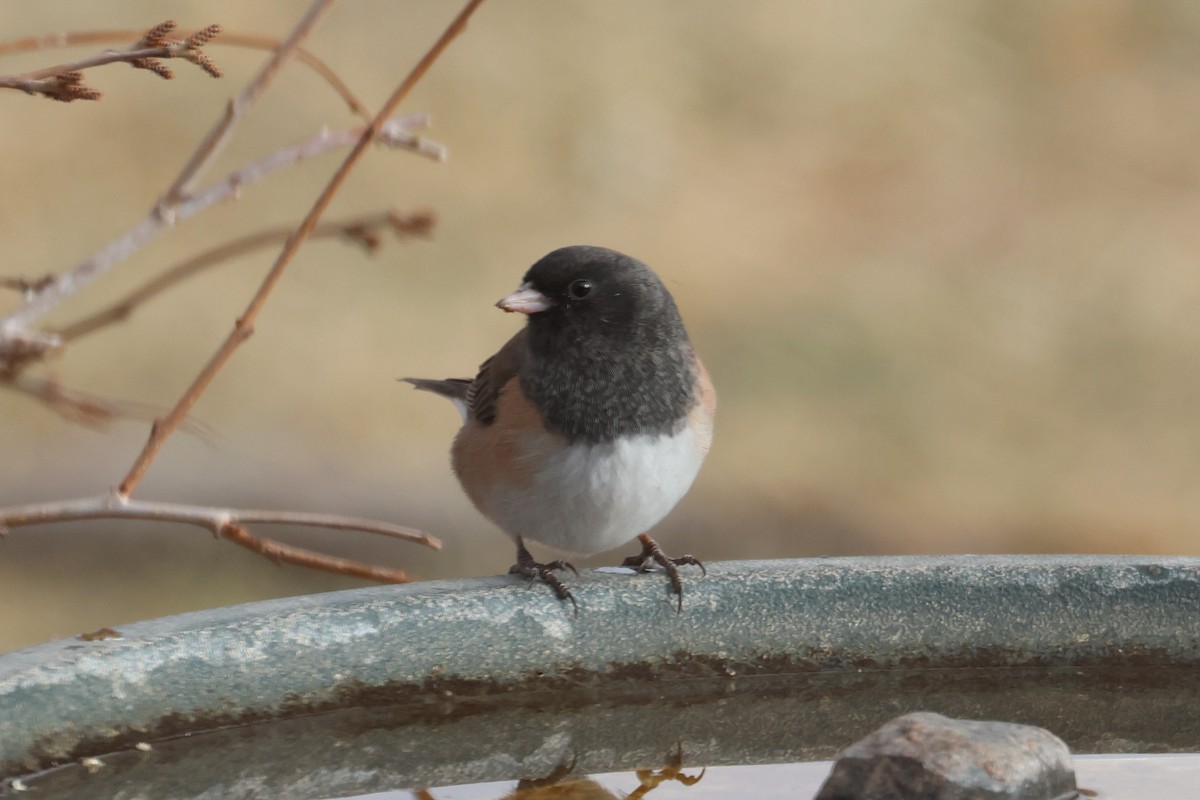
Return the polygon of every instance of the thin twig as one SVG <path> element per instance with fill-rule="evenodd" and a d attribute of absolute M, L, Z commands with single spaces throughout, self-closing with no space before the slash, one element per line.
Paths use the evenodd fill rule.
<path fill-rule="evenodd" d="M 54 281 L 54 274 L 48 274 L 35 279 L 7 276 L 0 276 L 0 288 L 12 289 L 26 294 L 39 292 Z"/>
<path fill-rule="evenodd" d="M 28 91 L 26 84 L 66 72 L 80 71 L 113 63 L 128 62 L 145 58 L 166 58 L 179 57 L 172 54 L 170 46 L 144 47 L 124 51 L 107 50 L 85 58 L 15 75 L 0 76 L 0 88 L 14 88 Z"/>
<path fill-rule="evenodd" d="M 259 72 L 234 100 L 229 103 L 225 113 L 212 128 L 166 193 L 160 203 L 160 207 L 172 205 L 188 192 L 205 167 L 223 150 L 237 121 L 253 106 L 291 56 L 302 40 L 308 36 L 318 20 L 332 5 L 333 0 L 315 0 L 298 24 Z"/>
<path fill-rule="evenodd" d="M 275 152 L 234 172 L 212 185 L 180 199 L 172 212 L 174 220 L 193 216 L 197 211 L 218 201 L 236 197 L 245 186 L 259 181 L 277 169 L 359 142 L 369 126 L 357 126 L 346 130 L 325 132 L 301 144 Z M 379 134 L 377 141 L 387 146 L 407 150 L 434 160 L 443 160 L 446 154 L 443 146 L 411 132 L 428 124 L 428 114 L 418 114 L 388 119 Z"/>
<path fill-rule="evenodd" d="M 224 113 L 198 147 L 166 193 L 160 198 L 151 214 L 140 222 L 128 233 L 68 272 L 58 276 L 54 283 L 34 296 L 15 312 L 0 320 L 0 341 L 29 326 L 83 286 L 98 277 L 174 222 L 185 193 L 200 173 L 219 153 L 237 121 L 250 109 L 272 81 L 302 39 L 308 35 L 318 19 L 332 4 L 332 0 L 315 0 L 286 40 L 239 95 L 228 104 Z"/>
<path fill-rule="evenodd" d="M 381 582 L 404 583 L 413 580 L 402 570 L 379 566 L 333 556 L 286 544 L 270 538 L 254 536 L 241 526 L 231 524 L 222 529 L 221 537 L 263 556 L 277 565 L 289 564 Z"/>
<path fill-rule="evenodd" d="M 169 219 L 160 214 L 152 213 L 67 272 L 49 282 L 25 304 L 0 321 L 0 361 L 11 370 L 14 364 L 24 364 L 44 356 L 45 352 L 62 346 L 60 338 L 51 333 L 33 331 L 28 326 L 87 283 L 128 258 L 177 222 L 191 217 L 213 204 L 238 197 L 245 187 L 262 179 L 280 169 L 359 141 L 367 126 L 358 126 L 344 131 L 324 132 L 308 141 L 269 155 L 229 174 L 217 182 L 178 202 Z M 424 126 L 429 121 L 426 114 L 399 116 L 388 121 L 380 140 L 382 144 L 409 150 L 431 158 L 444 158 L 443 146 L 412 133 L 412 129 Z"/>
<path fill-rule="evenodd" d="M 253 322 L 302 242 L 313 232 L 323 212 L 369 144 L 377 138 L 398 138 L 402 143 L 412 136 L 388 117 L 458 33 L 482 0 L 470 1 L 360 134 L 353 148 L 295 233 L 291 235 L 232 332 L 166 417 L 156 421 L 145 447 L 119 487 L 100 497 L 0 509 L 0 535 L 7 534 L 7 526 L 93 518 L 124 518 L 170 520 L 200 526 L 280 563 L 293 563 L 376 580 L 407 580 L 405 573 L 333 557 L 250 535 L 243 522 L 268 522 L 362 530 L 419 542 L 437 550 L 439 541 L 423 532 L 375 521 L 325 515 L 222 509 L 132 500 L 130 496 L 167 438 L 187 419 L 188 411 L 241 342 L 253 334 Z M 120 248 L 137 249 L 140 235 L 154 235 L 153 220 L 161 227 L 173 224 L 177 213 L 198 198 L 187 195 L 199 171 L 213 158 L 246 105 L 238 101 L 253 102 L 290 48 L 295 48 L 301 28 L 310 27 L 315 14 L 328 5 L 329 0 L 319 0 L 259 76 L 228 109 L 147 220 L 120 240 Z M 0 320 L 0 346 L 6 345 L 5 336 L 30 348 L 47 347 L 59 338 L 32 331 L 22 325 L 36 319 L 96 274 L 77 268 L 69 276 L 59 276 L 50 287 L 9 317 Z M 6 369 L 11 380 L 15 362 L 0 360 L 0 369 Z"/>
<path fill-rule="evenodd" d="M 221 31 L 220 25 L 210 25 L 181 40 L 168 39 L 167 35 L 176 29 L 175 21 L 169 20 L 142 33 L 133 45 L 123 50 L 110 50 L 79 60 L 12 76 L 0 76 L 0 88 L 16 89 L 64 102 L 79 100 L 99 100 L 102 94 L 83 83 L 83 70 L 117 62 L 125 62 L 136 68 L 150 71 L 165 79 L 174 78 L 172 70 L 163 63 L 162 59 L 181 59 L 191 62 L 213 77 L 221 77 L 221 70 L 202 49 Z"/>
<path fill-rule="evenodd" d="M 82 59 L 55 65 L 20 74 L 0 76 L 0 88 L 13 88 L 28 91 L 27 84 L 63 73 L 83 70 L 118 62 L 128 62 L 143 58 L 173 58 L 169 46 L 137 48 L 125 51 L 107 50 Z"/>
<path fill-rule="evenodd" d="M 123 30 L 92 31 L 23 38 L 0 43 L 0 56 L 57 47 L 76 46 L 96 44 L 116 44 L 135 40 L 142 34 L 142 30 L 127 29 Z M 312 69 L 334 89 L 348 106 L 351 112 L 369 120 L 370 116 L 366 107 L 334 71 L 331 67 L 306 48 L 296 47 L 293 57 Z M 281 39 L 261 35 L 224 31 L 213 46 L 229 46 L 272 51 L 281 47 Z M 202 29 L 180 29 L 179 35 L 187 37 L 197 33 Z"/>
<path fill-rule="evenodd" d="M 442 548 L 439 539 L 412 528 L 373 520 L 346 516 L 286 511 L 236 509 L 139 500 L 126 497 L 115 491 L 69 500 L 0 508 L 0 529 L 55 522 L 89 519 L 130 519 L 175 522 L 198 526 L 219 534 L 222 526 L 229 524 L 258 523 L 280 524 L 360 531 L 414 542 L 436 550 Z"/>
<path fill-rule="evenodd" d="M 82 319 L 54 331 L 64 343 L 76 340 L 108 325 L 127 319 L 137 307 L 156 295 L 192 276 L 228 260 L 255 250 L 282 244 L 295 229 L 294 224 L 254 233 L 217 246 L 175 265 L 147 282 L 113 304 Z M 393 210 L 320 224 L 313 232 L 312 237 L 340 238 L 362 246 L 372 253 L 381 245 L 380 229 L 389 229 L 399 236 L 428 235 L 435 218 L 428 212 L 419 212 L 404 216 Z"/>
<path fill-rule="evenodd" d="M 442 544 L 436 537 L 408 527 L 354 517 L 299 512 L 234 509 L 134 500 L 113 491 L 105 494 L 64 501 L 0 508 L 0 536 L 7 535 L 11 528 L 52 522 L 91 519 L 130 519 L 180 523 L 202 528 L 260 554 L 277 563 L 292 563 L 332 572 L 377 580 L 402 582 L 410 580 L 403 571 L 363 564 L 284 544 L 271 539 L 253 536 L 243 526 L 248 523 L 279 524 L 356 531 L 386 536 L 417 543 L 438 551 Z"/>
<path fill-rule="evenodd" d="M 47 81 L 61 75 L 80 72 L 87 69 L 112 63 L 124 62 L 131 63 L 153 59 L 167 59 L 180 58 L 192 60 L 182 49 L 168 45 L 167 46 L 138 48 L 127 51 L 107 51 L 87 58 L 26 73 L 8 76 L 0 76 L 0 89 L 16 89 L 31 94 L 42 94 L 46 92 Z M 215 75 L 211 70 L 205 69 L 215 77 L 219 77 L 219 72 Z M 171 77 L 169 73 L 162 77 Z"/>
<path fill-rule="evenodd" d="M 84 74 L 80 71 L 66 71 L 44 78 L 27 80 L 18 77 L 13 85 L 4 86 L 0 84 L 0 88 L 17 88 L 29 94 L 40 95 L 50 99 L 66 103 L 78 100 L 96 101 L 102 97 L 101 93 L 84 83 Z M 0 81 L 7 82 L 7 78 Z"/>
<path fill-rule="evenodd" d="M 18 328 L 7 329 L 0 322 L 0 377 L 10 378 L 20 373 L 27 365 L 45 359 L 47 354 L 61 347 L 61 339 L 55 334 L 30 329 Z"/>
<path fill-rule="evenodd" d="M 31 397 L 70 421 L 96 429 L 104 429 L 115 419 L 152 420 L 163 413 L 165 409 L 141 402 L 106 399 L 64 386 L 55 380 L 21 375 L 10 376 L 0 372 L 0 386 Z M 212 428 L 193 418 L 188 418 L 181 426 L 182 430 L 208 442 L 216 441 L 220 438 Z"/>
<path fill-rule="evenodd" d="M 185 392 L 170 413 L 155 424 L 144 447 L 120 485 L 119 492 L 126 497 L 132 493 L 167 439 L 183 420 L 215 376 L 241 344 L 252 335 L 256 318 L 297 251 L 316 226 L 321 216 L 367 148 L 412 89 L 465 26 L 467 21 L 483 0 L 470 0 L 404 80 L 396 88 L 359 139 L 319 196 L 293 236 L 289 238 L 263 282 L 228 336 Z"/>

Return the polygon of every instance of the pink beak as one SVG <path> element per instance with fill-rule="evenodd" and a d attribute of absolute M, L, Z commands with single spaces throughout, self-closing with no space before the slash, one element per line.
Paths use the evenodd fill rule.
<path fill-rule="evenodd" d="M 550 299 L 534 288 L 527 282 L 521 286 L 514 292 L 504 297 L 496 303 L 497 307 L 507 312 L 515 312 L 529 315 L 547 310 L 551 305 Z"/>

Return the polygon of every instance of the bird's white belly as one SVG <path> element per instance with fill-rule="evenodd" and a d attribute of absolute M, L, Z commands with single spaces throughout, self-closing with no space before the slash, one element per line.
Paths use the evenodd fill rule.
<path fill-rule="evenodd" d="M 705 454 L 690 426 L 673 435 L 638 435 L 603 444 L 576 444 L 563 448 L 560 440 L 547 436 L 529 445 L 521 455 L 540 467 L 532 476 L 533 486 L 514 487 L 501 480 L 493 489 L 493 496 L 487 505 L 495 522 L 512 536 L 520 536 L 567 553 L 587 555 L 618 547 L 655 526 L 688 491 L 698 472 Z"/>

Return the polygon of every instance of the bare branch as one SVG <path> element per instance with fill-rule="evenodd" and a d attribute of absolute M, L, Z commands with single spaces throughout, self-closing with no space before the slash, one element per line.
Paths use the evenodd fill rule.
<path fill-rule="evenodd" d="M 252 251 L 282 244 L 293 231 L 295 227 L 290 225 L 254 233 L 207 250 L 172 267 L 142 285 L 115 303 L 91 315 L 55 331 L 63 343 L 73 341 L 113 323 L 127 319 L 137 306 L 189 277 L 228 260 Z M 313 237 L 342 238 L 373 252 L 382 244 L 380 233 L 390 230 L 399 237 L 428 235 L 435 220 L 430 212 L 418 212 L 405 216 L 393 210 L 384 212 L 322 224 L 313 231 Z"/>
<path fill-rule="evenodd" d="M 261 180 L 277 170 L 346 146 L 357 143 L 367 129 L 365 125 L 334 132 L 326 131 L 301 144 L 275 152 L 232 173 L 206 188 L 180 199 L 172 211 L 173 221 L 190 217 L 200 210 L 220 201 L 236 198 L 246 186 Z M 400 117 L 389 120 L 378 140 L 382 144 L 400 149 L 405 149 L 436 160 L 444 158 L 444 147 L 414 134 L 412 130 L 427 126 L 429 118 L 425 113 Z"/>
<path fill-rule="evenodd" d="M 57 334 L 22 328 L 6 329 L 0 324 L 0 377 L 11 377 L 20 373 L 28 364 L 43 360 L 50 353 L 59 349 L 63 343 Z"/>
<path fill-rule="evenodd" d="M 400 538 L 440 549 L 438 539 L 410 528 L 377 521 L 330 515 L 228 509 L 134 500 L 130 497 L 167 438 L 185 422 L 196 401 L 240 344 L 253 333 L 255 319 L 302 243 L 317 230 L 319 219 L 369 145 L 376 139 L 441 159 L 444 151 L 412 134 L 413 120 L 391 120 L 392 113 L 459 32 L 483 0 L 470 0 L 366 127 L 354 133 L 354 147 L 325 187 L 296 231 L 287 237 L 282 250 L 234 328 L 169 413 L 154 423 L 144 448 L 117 489 L 103 495 L 59 502 L 0 508 L 0 537 L 11 527 L 56 521 L 111 518 L 171 521 L 202 527 L 279 563 L 291 563 L 378 580 L 407 581 L 405 573 L 320 554 L 250 534 L 246 523 L 277 523 L 357 530 Z M 237 192 L 245 185 L 284 165 L 340 145 L 337 134 L 326 134 L 313 141 L 254 163 L 198 193 L 191 189 L 200 173 L 222 149 L 238 119 L 251 107 L 332 0 L 318 0 L 255 78 L 228 107 L 151 213 L 133 229 L 69 272 L 58 276 L 39 291 L 23 286 L 29 296 L 22 308 L 0 320 L 0 379 L 13 384 L 23 363 L 62 343 L 62 336 L 30 330 L 28 325 L 177 221 Z M 377 244 L 375 231 L 360 224 L 341 230 L 370 248 Z M 173 26 L 161 26 L 146 33 L 142 43 L 157 46 Z M 212 33 L 192 36 L 183 44 L 196 52 Z M 161 72 L 151 60 L 138 65 Z"/>
<path fill-rule="evenodd" d="M 105 429 L 111 422 L 119 419 L 152 421 L 166 410 L 150 404 L 133 401 L 108 399 L 66 387 L 55 380 L 0 373 L 0 386 L 31 397 L 69 421 L 99 430 Z M 181 430 L 207 442 L 213 442 L 220 438 L 214 429 L 196 419 L 190 417 L 181 424 Z"/>
<path fill-rule="evenodd" d="M 202 171 L 223 149 L 237 121 L 253 106 L 268 87 L 299 44 L 309 34 L 321 15 L 331 7 L 333 0 L 316 0 L 301 20 L 256 76 L 228 106 L 226 112 L 210 131 L 164 196 L 161 202 L 166 205 L 173 204 L 188 192 Z"/>
<path fill-rule="evenodd" d="M 314 229 L 331 201 L 370 144 L 383 129 L 399 105 L 442 53 L 465 27 L 467 21 L 484 0 L 470 0 L 430 49 L 397 87 L 374 118 L 321 193 L 297 230 L 287 241 L 266 277 L 229 335 L 203 368 L 169 414 L 155 424 L 144 447 L 120 485 L 119 492 L 126 497 L 132 493 L 169 436 L 188 415 L 191 409 L 219 371 L 243 342 L 252 335 L 256 318 L 297 251 Z"/>
<path fill-rule="evenodd" d="M 142 31 L 131 29 L 120 30 L 79 32 L 36 37 L 29 37 L 0 43 L 0 56 L 49 48 L 98 44 L 117 44 L 132 41 L 142 35 Z M 328 83 L 342 98 L 352 112 L 369 120 L 370 116 L 366 107 L 332 69 L 310 51 L 297 46 L 293 57 L 309 67 Z M 274 51 L 282 45 L 281 39 L 260 35 L 226 31 L 222 29 L 220 38 L 214 45 Z M 179 36 L 190 37 L 204 29 L 180 29 Z"/>
<path fill-rule="evenodd" d="M 176 24 L 173 20 L 169 20 L 149 30 L 135 45 L 135 49 L 140 47 L 165 49 L 168 55 L 162 56 L 148 55 L 127 59 L 130 64 L 136 68 L 148 70 L 166 79 L 173 79 L 173 73 L 159 58 L 181 58 L 195 64 L 212 77 L 217 78 L 222 76 L 221 70 L 202 50 L 203 46 L 220 33 L 221 27 L 215 24 L 207 26 L 182 40 L 172 40 L 167 38 L 167 34 L 175 30 Z"/>
<path fill-rule="evenodd" d="M 350 111 L 366 120 L 370 120 L 370 112 L 368 108 L 341 79 L 333 69 L 311 52 L 303 48 L 297 48 L 294 57 L 314 71 L 330 85 L 340 96 L 347 105 Z M 282 45 L 279 39 L 253 34 L 223 32 L 218 45 L 235 46 L 273 51 Z"/>
<path fill-rule="evenodd" d="M 17 88 L 29 94 L 40 95 L 61 102 L 72 102 L 76 100 L 98 100 L 103 96 L 100 92 L 83 83 L 83 73 L 79 71 L 67 71 L 41 78 L 25 78 L 21 76 L 10 78 L 0 78 L 0 88 Z"/>
<path fill-rule="evenodd" d="M 35 293 L 42 290 L 54 281 L 55 277 L 53 274 L 48 274 L 35 279 L 7 276 L 0 276 L 0 288 L 12 289 L 26 294 Z"/>
<path fill-rule="evenodd" d="M 309 33 L 319 17 L 332 5 L 332 0 L 315 0 L 286 40 L 237 97 L 229 103 L 224 114 L 198 147 L 170 188 L 159 200 L 151 214 L 140 222 L 128 233 L 70 271 L 59 276 L 53 284 L 32 298 L 15 312 L 0 320 L 0 342 L 39 319 L 76 291 L 121 261 L 175 220 L 185 193 L 205 166 L 219 153 L 236 123 L 254 104 L 269 85 L 302 39 Z"/>
<path fill-rule="evenodd" d="M 72 500 L 0 508 L 0 536 L 6 535 L 14 527 L 62 521 L 76 521 L 88 519 L 127 519 L 175 522 L 202 528 L 265 556 L 276 563 L 291 563 L 374 580 L 401 582 L 410 580 L 402 571 L 371 566 L 291 546 L 269 539 L 252 536 L 243 526 L 248 523 L 293 525 L 365 532 L 413 542 L 438 550 L 442 544 L 437 538 L 411 528 L 378 521 L 344 516 L 282 511 L 246 510 L 133 500 L 113 491 L 105 494 Z"/>
<path fill-rule="evenodd" d="M 366 532 L 414 542 L 436 550 L 442 548 L 439 540 L 425 533 L 408 527 L 354 517 L 300 512 L 234 509 L 139 500 L 126 497 L 115 491 L 104 494 L 69 500 L 0 508 L 0 528 L 10 529 L 14 527 L 63 521 L 77 521 L 87 519 L 127 519 L 176 522 L 201 527 L 219 535 L 224 525 L 249 523 L 294 525 Z"/>
<path fill-rule="evenodd" d="M 333 556 L 286 544 L 270 538 L 254 536 L 241 526 L 227 525 L 221 534 L 223 538 L 261 555 L 278 565 L 289 564 L 386 583 L 404 583 L 413 580 L 402 570 L 373 565 Z"/>
<path fill-rule="evenodd" d="M 282 243 L 294 230 L 294 226 L 285 226 L 249 235 L 218 246 L 176 265 L 143 285 L 114 304 L 52 333 L 62 345 L 128 318 L 137 306 L 191 276 L 244 253 Z M 16 391 L 39 401 L 69 421 L 102 430 L 116 419 L 153 420 L 167 409 L 142 403 L 107 399 L 65 387 L 53 379 L 32 378 L 21 374 L 19 369 L 0 371 L 0 387 Z M 417 212 L 407 215 L 390 210 L 383 212 L 321 224 L 313 233 L 313 237 L 342 238 L 373 253 L 382 245 L 382 235 L 390 231 L 399 238 L 427 235 L 435 221 L 430 212 Z M 219 438 L 211 428 L 190 417 L 180 425 L 183 430 L 205 440 Z M 24 289 L 53 278 L 49 276 L 30 283 L 19 279 L 0 279 L 0 284 Z"/>
<path fill-rule="evenodd" d="M 175 22 L 168 21 L 148 30 L 129 50 L 108 50 L 84 59 L 11 76 L 0 76 L 0 88 L 17 89 L 30 94 L 41 94 L 56 100 L 99 99 L 100 93 L 82 85 L 82 71 L 111 63 L 126 62 L 137 68 L 151 71 L 166 79 L 174 77 L 172 72 L 160 59 L 183 59 L 195 64 L 213 77 L 221 77 L 221 71 L 201 48 L 220 32 L 220 25 L 211 25 L 182 40 L 168 40 L 165 35 L 175 29 Z"/>
<path fill-rule="evenodd" d="M 96 429 L 102 428 L 118 416 L 114 408 L 109 404 L 96 398 L 67 390 L 56 382 L 48 379 L 34 379 L 21 376 L 16 376 L 11 379 L 0 378 L 0 384 L 32 397 L 70 421 Z"/>
<path fill-rule="evenodd" d="M 0 369 L 14 370 L 20 365 L 42 358 L 46 352 L 61 346 L 58 336 L 32 331 L 28 326 L 93 279 L 127 258 L 170 228 L 174 223 L 191 217 L 215 203 L 236 198 L 246 186 L 261 180 L 279 169 L 357 142 L 366 130 L 365 125 L 342 131 L 324 132 L 308 141 L 272 154 L 231 173 L 216 183 L 178 202 L 172 209 L 170 216 L 152 213 L 138 222 L 135 226 L 97 251 L 67 272 L 44 284 L 39 292 L 33 293 L 24 305 L 0 321 Z M 380 141 L 387 145 L 409 150 L 433 158 L 445 154 L 441 145 L 424 139 L 411 131 L 428 123 L 428 115 L 420 114 L 397 117 L 388 121 Z"/>

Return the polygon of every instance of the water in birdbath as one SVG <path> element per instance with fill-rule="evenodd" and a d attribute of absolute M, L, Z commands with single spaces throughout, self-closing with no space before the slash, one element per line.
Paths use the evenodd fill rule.
<path fill-rule="evenodd" d="M 432 680 L 420 699 L 394 704 L 379 696 L 347 696 L 345 707 L 326 713 L 164 740 L 22 778 L 18 787 L 63 800 L 122 797 L 185 798 L 416 798 L 422 800 L 481 798 L 642 798 L 813 797 L 837 752 L 894 716 L 922 709 L 960 718 L 1004 720 L 1042 726 L 1063 738 L 1075 752 L 1078 784 L 1103 800 L 1153 800 L 1188 796 L 1200 780 L 1200 685 L 1193 666 L 1140 668 L 1005 668 L 873 670 L 668 681 L 621 675 L 567 689 L 506 691 L 488 694 Z"/>

